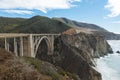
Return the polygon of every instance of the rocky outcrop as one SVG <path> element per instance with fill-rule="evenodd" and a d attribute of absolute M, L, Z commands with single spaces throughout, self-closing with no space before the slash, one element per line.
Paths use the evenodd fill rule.
<path fill-rule="evenodd" d="M 120 51 L 116 51 L 116 53 L 120 54 Z"/>
<path fill-rule="evenodd" d="M 92 58 L 103 56 L 110 52 L 112 52 L 112 49 L 111 48 L 106 41 L 102 36 L 96 36 L 92 34 L 78 33 L 80 34 L 74 34 L 70 35 L 66 34 L 61 35 L 58 39 L 55 40 L 55 54 L 54 52 L 55 56 L 53 58 L 53 63 L 58 66 L 62 67 L 64 70 L 68 71 L 77 75 L 79 75 L 80 79 L 83 80 L 101 80 L 101 74 L 92 68 L 91 66 L 95 66 L 94 61 L 94 59 Z"/>

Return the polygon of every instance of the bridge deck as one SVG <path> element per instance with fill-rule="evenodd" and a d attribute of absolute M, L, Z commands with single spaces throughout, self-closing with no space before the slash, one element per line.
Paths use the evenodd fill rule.
<path fill-rule="evenodd" d="M 43 36 L 55 35 L 59 36 L 61 34 L 30 34 L 18 33 L 0 33 L 0 38 L 7 38 L 18 37 L 22 37 L 20 36 L 25 37 L 30 35 L 34 36 L 45 35 Z"/>

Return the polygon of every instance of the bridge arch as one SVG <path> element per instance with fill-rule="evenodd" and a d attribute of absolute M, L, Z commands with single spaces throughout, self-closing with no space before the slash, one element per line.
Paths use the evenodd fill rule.
<path fill-rule="evenodd" d="M 35 56 L 36 58 L 37 54 L 41 54 L 42 53 L 38 53 L 39 48 L 43 41 L 46 45 L 47 49 L 46 51 L 48 52 L 45 54 L 48 54 L 51 49 L 51 43 L 49 37 L 45 36 L 42 37 L 36 41 L 35 46 L 35 50 L 34 48 L 35 52 Z"/>

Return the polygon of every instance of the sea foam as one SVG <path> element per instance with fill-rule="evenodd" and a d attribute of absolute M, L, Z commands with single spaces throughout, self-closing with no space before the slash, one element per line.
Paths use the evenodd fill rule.
<path fill-rule="evenodd" d="M 119 50 L 120 50 L 120 40 L 108 40 L 108 42 L 112 48 L 114 52 L 114 54 L 109 54 L 108 56 L 102 57 L 101 58 L 96 60 L 97 65 L 96 68 L 102 75 L 102 80 L 120 80 L 120 54 L 116 53 L 115 52 Z"/>

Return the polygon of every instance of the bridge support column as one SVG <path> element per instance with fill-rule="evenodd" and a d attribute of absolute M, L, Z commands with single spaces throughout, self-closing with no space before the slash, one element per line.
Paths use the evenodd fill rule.
<path fill-rule="evenodd" d="M 54 50 L 54 35 L 52 35 L 51 38 L 51 54 L 53 54 Z"/>
<path fill-rule="evenodd" d="M 34 49 L 33 42 L 33 38 L 32 34 L 30 34 L 28 40 L 28 54 L 30 54 L 30 57 L 35 57 L 34 54 Z"/>
<path fill-rule="evenodd" d="M 14 38 L 14 50 L 15 56 L 18 56 L 18 48 L 16 38 Z"/>
<path fill-rule="evenodd" d="M 4 45 L 5 43 L 5 50 L 7 50 L 7 38 L 5 38 L 4 43 L 5 41 Z"/>
<path fill-rule="evenodd" d="M 5 51 L 6 49 L 9 53 L 9 43 L 6 37 L 5 40 Z"/>
<path fill-rule="evenodd" d="M 54 51 L 54 35 L 50 35 L 52 36 L 49 36 L 50 42 L 50 44 L 48 48 L 49 48 L 48 51 L 48 55 L 52 55 Z"/>
<path fill-rule="evenodd" d="M 20 56 L 23 56 L 23 37 L 20 37 Z"/>

